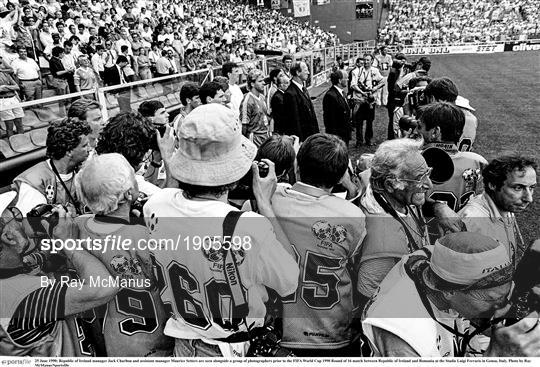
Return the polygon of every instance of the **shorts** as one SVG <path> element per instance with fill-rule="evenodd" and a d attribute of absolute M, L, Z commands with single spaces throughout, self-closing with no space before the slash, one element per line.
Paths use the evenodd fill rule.
<path fill-rule="evenodd" d="M 0 119 L 3 121 L 8 121 L 12 120 L 16 118 L 24 118 L 24 113 L 23 109 L 19 107 L 14 107 L 21 103 L 20 99 L 16 96 L 8 98 L 0 98 Z M 4 109 L 8 107 L 10 109 Z"/>

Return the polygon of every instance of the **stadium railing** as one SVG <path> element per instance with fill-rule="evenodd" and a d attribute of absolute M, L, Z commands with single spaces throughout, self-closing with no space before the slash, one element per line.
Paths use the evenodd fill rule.
<path fill-rule="evenodd" d="M 181 107 L 179 92 L 182 85 L 188 81 L 194 82 L 200 85 L 221 74 L 221 67 L 211 67 L 204 69 L 151 79 L 137 81 L 116 86 L 101 87 L 94 90 L 50 97 L 33 101 L 23 102 L 10 108 L 21 107 L 24 112 L 23 124 L 25 133 L 13 135 L 8 139 L 6 135 L 6 125 L 0 120 L 0 192 L 11 183 L 14 177 L 25 169 L 44 159 L 47 128 L 50 122 L 67 116 L 67 110 L 72 101 L 82 97 L 93 99 L 99 102 L 102 107 L 102 114 L 105 121 L 122 111 L 137 110 L 142 101 L 155 99 L 160 100 L 166 107 L 169 112 L 173 113 Z M 345 62 L 349 62 L 362 54 L 373 50 L 374 42 L 358 42 L 294 54 L 295 59 L 306 61 L 310 71 L 310 79 L 307 84 L 309 89 L 325 83 L 331 71 L 337 56 L 341 56 Z M 266 75 L 274 68 L 282 66 L 282 55 L 263 59 L 253 60 L 251 64 L 261 69 Z M 249 62 L 241 65 L 244 69 L 240 82 L 245 82 L 245 74 L 250 66 Z M 0 111 L 8 109 L 0 107 Z"/>

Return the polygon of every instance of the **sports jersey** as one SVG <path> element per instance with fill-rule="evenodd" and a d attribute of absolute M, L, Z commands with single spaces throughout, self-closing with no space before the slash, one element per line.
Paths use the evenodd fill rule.
<path fill-rule="evenodd" d="M 2 294 L 0 300 L 2 315 L 0 319 L 0 355 L 7 356 L 16 356 L 53 357 L 82 355 L 77 352 L 76 344 L 78 340 L 77 336 L 73 337 L 64 334 L 66 324 L 64 320 L 65 298 L 67 287 L 58 282 L 54 286 L 41 287 L 41 276 L 36 276 L 23 274 L 5 279 L 0 279 L 0 287 Z"/>
<path fill-rule="evenodd" d="M 289 348 L 322 349 L 335 349 L 348 346 L 354 336 L 351 326 L 354 308 L 353 293 L 355 277 L 349 272 L 365 235 L 365 217 L 362 211 L 354 205 L 321 189 L 297 181 L 292 188 L 279 185 L 272 199 L 272 205 L 277 218 L 294 248 L 295 255 L 299 264 L 301 277 L 298 288 L 295 294 L 283 300 L 283 332 L 282 345 Z"/>
<path fill-rule="evenodd" d="M 129 280 L 131 286 L 122 288 L 117 294 L 107 305 L 106 315 L 103 324 L 103 336 L 108 356 L 172 356 L 172 340 L 163 334 L 163 328 L 169 315 L 165 310 L 157 287 L 152 287 L 153 280 L 150 253 L 138 250 L 136 258 L 129 251 L 108 248 L 104 250 L 95 250 L 89 251 L 95 256 L 107 267 L 112 277 L 117 279 Z M 135 243 L 140 239 L 147 239 L 147 231 L 144 226 L 119 223 L 106 223 L 94 220 L 92 215 L 84 215 L 75 218 L 80 231 L 79 238 L 103 239 L 107 236 L 115 236 L 122 239 L 131 239 Z"/>
<path fill-rule="evenodd" d="M 465 205 L 471 196 L 480 194 L 483 190 L 481 171 L 483 166 L 489 164 L 484 158 L 476 153 L 468 152 L 460 152 L 454 144 L 450 143 L 434 143 L 424 147 L 436 147 L 445 150 L 450 156 L 454 165 L 454 174 L 449 180 L 440 184 L 433 181 L 433 189 L 429 196 L 431 199 L 446 202 L 450 208 L 457 212 Z"/>
<path fill-rule="evenodd" d="M 223 202 L 214 200 L 191 200 L 186 198 L 181 190 L 167 188 L 153 195 L 143 208 L 151 239 L 171 239 L 179 245 L 163 246 L 154 252 L 158 271 L 162 274 L 165 285 L 161 295 L 164 302 L 171 305 L 173 316 L 168 321 L 164 331 L 166 335 L 182 339 L 200 339 L 207 343 L 216 344 L 224 348 L 217 339 L 226 338 L 238 331 L 245 330 L 245 324 L 237 321 L 238 310 L 232 302 L 232 293 L 224 273 L 224 254 L 222 250 L 223 220 L 229 212 L 237 209 Z M 231 243 L 239 245 L 231 248 L 238 270 L 240 281 L 249 309 L 246 319 L 249 325 L 261 326 L 266 312 L 264 302 L 269 299 L 265 286 L 274 290 L 281 296 L 287 296 L 295 291 L 298 283 L 298 267 L 293 258 L 278 240 L 269 219 L 252 212 L 246 212 L 238 220 Z"/>
<path fill-rule="evenodd" d="M 465 123 L 462 134 L 459 141 L 458 145 L 458 149 L 463 152 L 467 151 L 471 151 L 475 140 L 477 129 L 478 122 L 477 119 L 468 109 L 460 107 L 465 116 Z"/>
<path fill-rule="evenodd" d="M 380 71 L 382 76 L 386 77 L 389 75 L 390 69 L 392 65 L 392 57 L 388 54 L 384 55 L 380 54 L 375 56 L 375 64 L 374 66 L 378 68 Z"/>
<path fill-rule="evenodd" d="M 269 137 L 269 123 L 267 107 L 263 95 L 255 96 L 252 92 L 248 92 L 244 97 L 240 106 L 240 123 L 247 126 L 247 137 L 251 139 L 258 147 Z"/>

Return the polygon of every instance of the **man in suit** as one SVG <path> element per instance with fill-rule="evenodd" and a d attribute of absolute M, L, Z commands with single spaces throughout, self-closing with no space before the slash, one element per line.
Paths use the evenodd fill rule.
<path fill-rule="evenodd" d="M 277 89 L 272 98 L 270 102 L 271 110 L 271 115 L 274 124 L 273 129 L 274 133 L 283 134 L 284 132 L 284 127 L 286 123 L 287 118 L 287 114 L 284 105 L 284 94 L 290 84 L 290 79 L 284 74 L 279 75 L 277 79 Z"/>
<path fill-rule="evenodd" d="M 124 68 L 130 63 L 126 56 L 120 55 L 118 57 L 115 65 L 109 68 L 106 67 L 104 71 L 104 82 L 106 86 L 113 86 L 118 85 L 125 84 L 132 81 L 133 76 L 126 76 L 124 72 Z M 123 88 L 110 91 L 117 95 L 118 103 L 121 112 L 131 112 L 131 92 L 129 88 L 127 90 Z"/>
<path fill-rule="evenodd" d="M 339 137 L 348 145 L 349 141 L 351 137 L 350 110 L 349 106 L 344 94 L 348 81 L 347 74 L 341 70 L 335 70 L 330 76 L 332 87 L 328 90 L 323 99 L 323 116 L 326 133 L 335 135 Z"/>
<path fill-rule="evenodd" d="M 292 81 L 290 85 L 287 89 L 284 95 L 284 108 L 288 113 L 289 118 L 284 127 L 284 133 L 288 135 L 295 135 L 299 137 L 302 142 L 310 136 L 319 132 L 319 129 L 315 111 L 305 84 L 309 76 L 309 70 L 306 62 L 296 62 L 291 68 Z"/>

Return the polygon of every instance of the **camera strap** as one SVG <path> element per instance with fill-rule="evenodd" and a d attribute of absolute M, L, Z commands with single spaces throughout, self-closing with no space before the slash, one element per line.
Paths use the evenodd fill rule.
<path fill-rule="evenodd" d="M 374 191 L 373 192 L 374 198 L 384 211 L 390 214 L 393 218 L 399 222 L 403 229 L 407 237 L 408 241 L 408 246 L 410 254 L 411 253 L 423 247 L 419 246 L 410 231 L 407 225 L 397 212 L 388 202 L 382 195 Z M 425 229 L 423 222 L 420 217 L 416 217 L 410 208 L 408 209 L 411 215 L 418 227 L 420 231 L 419 235 L 424 235 Z"/>
<path fill-rule="evenodd" d="M 60 175 L 52 159 L 51 158 L 50 163 L 51 167 L 53 171 L 53 172 L 58 179 L 75 208 L 76 212 L 78 215 L 82 215 L 83 213 L 81 212 L 77 203 L 73 197 L 70 191 L 60 176 Z M 72 181 L 74 178 L 73 176 Z"/>
<path fill-rule="evenodd" d="M 227 282 L 231 291 L 231 294 L 234 306 L 233 307 L 232 313 L 233 325 L 239 325 L 243 320 L 245 323 L 245 318 L 249 312 L 249 308 L 242 286 L 242 282 L 236 261 L 236 256 L 232 248 L 232 237 L 238 221 L 244 212 L 241 211 L 231 210 L 227 215 L 223 221 L 223 238 L 230 239 L 224 243 L 229 245 L 223 246 L 229 250 L 224 250 L 223 263 L 223 268 Z"/>

